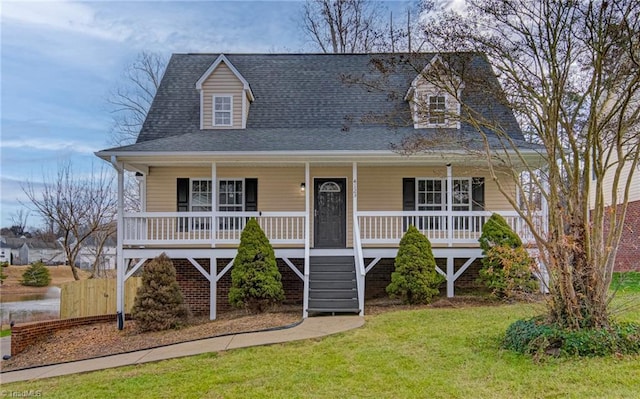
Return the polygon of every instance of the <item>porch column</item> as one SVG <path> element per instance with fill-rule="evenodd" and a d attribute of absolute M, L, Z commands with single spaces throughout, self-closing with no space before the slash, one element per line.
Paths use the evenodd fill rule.
<path fill-rule="evenodd" d="M 453 246 L 453 219 L 452 212 L 453 190 L 452 167 L 450 163 L 446 165 L 447 167 L 447 228 L 448 246 L 451 247 Z"/>
<path fill-rule="evenodd" d="M 117 173 L 117 231 L 116 235 L 117 239 L 117 266 L 116 264 L 117 272 L 116 303 L 117 314 L 120 315 L 117 324 L 119 329 L 123 329 L 125 313 L 124 298 L 125 266 L 123 250 L 124 226 L 124 166 L 122 162 L 118 162 L 116 157 L 112 157 L 111 162 Z"/>
<path fill-rule="evenodd" d="M 352 167 L 352 210 L 353 216 L 352 221 L 353 241 L 352 245 L 354 246 L 355 263 L 358 286 L 358 301 L 360 309 L 360 316 L 364 316 L 365 275 L 361 271 L 364 265 L 362 265 L 360 257 L 361 251 L 360 245 L 359 228 L 356 231 L 356 227 L 358 224 L 358 218 L 357 214 L 358 208 L 358 200 L 357 196 L 358 186 L 358 171 L 357 162 L 353 162 Z"/>
<path fill-rule="evenodd" d="M 303 290 L 303 319 L 308 317 L 309 288 L 310 258 L 309 260 L 310 252 L 310 219 L 311 215 L 310 202 L 310 192 L 312 188 L 310 184 L 310 169 L 309 162 L 305 162 L 305 221 L 304 244 L 304 278 L 303 282 L 304 286 Z"/>
<path fill-rule="evenodd" d="M 454 257 L 450 255 L 447 258 L 446 281 L 447 279 L 447 297 L 452 298 L 450 297 L 454 297 L 454 289 L 455 279 L 454 274 L 455 276 L 454 269 Z"/>
<path fill-rule="evenodd" d="M 210 269 L 209 273 L 210 291 L 210 320 L 215 320 L 217 316 L 217 263 L 217 258 L 211 256 L 210 261 Z"/>
<path fill-rule="evenodd" d="M 216 240 L 217 224 L 216 220 L 217 208 L 217 166 L 216 162 L 212 162 L 211 169 L 212 192 L 212 196 L 211 225 L 210 231 L 211 237 L 211 247 L 215 248 L 216 244 Z M 215 313 L 214 316 L 215 319 Z"/>
<path fill-rule="evenodd" d="M 146 181 L 147 175 L 145 174 L 140 174 L 136 173 L 136 179 L 138 183 L 138 192 L 140 203 L 140 211 L 142 212 L 146 212 Z"/>

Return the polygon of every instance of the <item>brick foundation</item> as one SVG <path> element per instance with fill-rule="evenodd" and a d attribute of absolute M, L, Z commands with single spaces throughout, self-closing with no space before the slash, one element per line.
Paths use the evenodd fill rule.
<path fill-rule="evenodd" d="M 115 314 L 107 315 L 93 316 L 59 320 L 55 320 L 18 324 L 14 325 L 11 329 L 11 355 L 15 356 L 30 346 L 36 343 L 45 337 L 57 331 L 79 326 L 107 322 L 113 322 L 115 329 L 117 320 Z M 125 315 L 126 319 L 130 315 Z"/>
<path fill-rule="evenodd" d="M 394 265 L 395 259 L 391 258 L 386 258 L 381 260 L 366 274 L 365 289 L 365 299 L 372 299 L 387 296 L 386 287 L 391 281 L 391 273 L 395 270 Z M 479 271 L 482 266 L 481 259 L 477 258 L 455 282 L 454 288 L 471 289 L 482 287 L 476 281 L 479 276 Z M 468 258 L 454 258 L 454 272 L 457 272 L 464 264 Z M 436 258 L 436 263 L 442 270 L 446 272 L 446 258 Z M 365 265 L 367 265 L 374 259 L 365 259 Z M 446 290 L 446 282 L 439 288 Z"/>
<path fill-rule="evenodd" d="M 193 315 L 200 316 L 208 316 L 210 311 L 210 292 L 209 281 L 186 259 L 172 259 L 176 272 L 177 280 L 185 299 Z M 303 282 L 289 267 L 282 259 L 277 259 L 277 265 L 282 277 L 282 282 L 285 293 L 285 304 L 301 304 L 303 299 Z M 231 269 L 217 282 L 217 312 L 222 313 L 233 309 L 228 300 L 228 295 L 231 284 Z M 216 272 L 220 273 L 232 259 L 217 259 Z M 206 272 L 210 273 L 210 259 L 195 259 Z M 289 259 L 301 271 L 303 271 L 304 259 Z"/>

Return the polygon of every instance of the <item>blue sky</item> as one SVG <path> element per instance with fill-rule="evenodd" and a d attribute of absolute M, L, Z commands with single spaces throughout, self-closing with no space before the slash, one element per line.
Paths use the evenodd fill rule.
<path fill-rule="evenodd" d="M 174 52 L 240 53 L 245 52 L 305 52 L 313 50 L 300 31 L 297 24 L 303 3 L 299 1 L 103 1 L 78 2 L 56 1 L 1 1 L 0 6 L 1 35 L 0 88 L 0 173 L 1 179 L 0 208 L 1 212 L 0 226 L 9 226 L 11 214 L 21 207 L 20 201 L 27 201 L 20 187 L 27 181 L 36 183 L 55 172 L 59 163 L 71 160 L 79 176 L 91 173 L 91 167 L 100 168 L 103 162 L 93 155 L 95 151 L 110 147 L 109 136 L 112 121 L 107 102 L 109 91 L 117 86 L 123 72 L 143 50 L 169 55 Z M 28 224 L 33 226 L 41 224 L 39 217 L 32 213 Z M 405 7 L 403 2 L 395 2 L 390 7 Z"/>

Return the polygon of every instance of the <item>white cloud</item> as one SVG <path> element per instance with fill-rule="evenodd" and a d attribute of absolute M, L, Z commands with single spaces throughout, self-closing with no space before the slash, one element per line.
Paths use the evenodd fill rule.
<path fill-rule="evenodd" d="M 91 36 L 102 39 L 120 41 L 126 40 L 131 34 L 132 30 L 131 26 L 110 24 L 97 18 L 96 10 L 90 6 L 90 3 L 82 3 L 62 1 L 28 2 L 9 1 L 3 4 L 2 17 L 5 20 L 44 29 L 50 29 Z"/>
<path fill-rule="evenodd" d="M 88 153 L 90 154 L 98 150 L 99 148 L 91 146 L 81 142 L 66 140 L 57 140 L 30 138 L 23 139 L 3 140 L 0 143 L 0 148 L 5 149 L 29 149 L 43 151 L 69 151 L 77 153 Z"/>

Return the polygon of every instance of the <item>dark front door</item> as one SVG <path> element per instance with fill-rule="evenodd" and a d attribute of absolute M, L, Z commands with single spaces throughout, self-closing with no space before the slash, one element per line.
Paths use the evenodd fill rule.
<path fill-rule="evenodd" d="M 321 178 L 314 181 L 314 211 L 315 217 L 314 226 L 314 247 L 319 248 L 346 248 L 346 179 L 333 179 Z"/>

